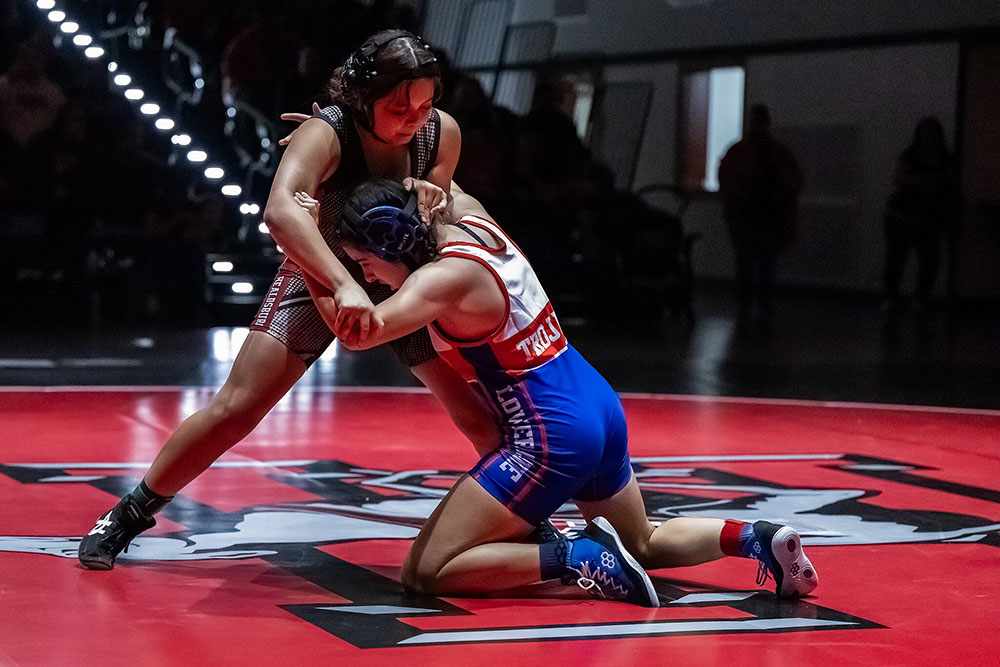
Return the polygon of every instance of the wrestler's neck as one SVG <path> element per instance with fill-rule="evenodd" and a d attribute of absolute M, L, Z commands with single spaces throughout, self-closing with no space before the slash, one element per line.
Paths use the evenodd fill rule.
<path fill-rule="evenodd" d="M 370 149 L 374 150 L 391 151 L 405 151 L 412 139 L 412 134 L 407 136 L 384 136 L 384 132 L 377 126 L 371 129 L 364 127 L 361 123 L 355 122 L 355 125 L 362 144 L 366 151 Z"/>
<path fill-rule="evenodd" d="M 371 132 L 362 127 L 358 126 L 358 134 L 369 172 L 372 176 L 397 180 L 401 180 L 409 175 L 409 148 L 408 143 L 394 144 L 384 141 Z"/>

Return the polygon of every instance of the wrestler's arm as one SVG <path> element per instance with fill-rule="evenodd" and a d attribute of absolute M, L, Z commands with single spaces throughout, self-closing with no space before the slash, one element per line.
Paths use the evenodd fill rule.
<path fill-rule="evenodd" d="M 452 219 L 457 220 L 466 215 L 473 215 L 493 221 L 479 200 L 468 194 L 453 180 L 450 184 L 450 192 L 433 183 L 418 179 L 408 178 L 404 180 L 404 184 L 408 190 L 414 190 L 421 192 L 436 193 L 437 197 L 442 199 L 442 204 L 447 204 L 447 209 Z M 450 193 L 451 199 L 445 202 L 445 197 Z"/>
<path fill-rule="evenodd" d="M 298 129 L 281 159 L 274 177 L 263 217 L 273 238 L 291 260 L 329 289 L 334 290 L 351 279 L 349 273 L 335 257 L 323 238 L 313 217 L 293 200 L 294 193 L 301 191 L 315 196 L 322 180 L 339 167 L 341 149 L 336 133 L 327 123 L 319 119 L 309 119 Z"/>
<path fill-rule="evenodd" d="M 452 180 L 459 158 L 461 150 L 461 132 L 457 123 L 448 113 L 438 110 L 441 125 L 438 152 L 435 163 L 430 169 L 425 179 L 444 189 L 446 193 L 450 191 Z"/>
<path fill-rule="evenodd" d="M 446 209 L 450 201 L 450 190 L 452 179 L 461 152 L 461 133 L 457 123 L 448 113 L 438 110 L 441 124 L 438 151 L 435 162 L 428 171 L 424 180 L 443 190 L 444 198 L 438 197 L 440 193 L 433 189 L 416 188 L 418 200 L 418 208 L 425 222 L 431 222 L 438 213 Z M 404 184 L 408 190 L 412 188 L 414 183 L 420 183 L 420 179 L 406 178 Z"/>
<path fill-rule="evenodd" d="M 461 134 L 457 122 L 448 114 L 442 111 L 438 111 L 441 121 L 441 129 L 438 151 L 435 163 L 428 172 L 426 180 L 445 191 L 446 198 L 435 202 L 434 192 L 417 188 L 418 203 L 427 220 L 432 219 L 435 209 L 447 206 L 449 201 L 447 196 L 452 183 L 452 177 L 458 161 L 461 149 Z M 306 278 L 306 283 L 312 297 L 328 325 L 333 330 L 340 330 L 335 324 L 337 314 L 337 303 L 339 299 L 335 300 L 328 283 L 319 279 L 311 279 Z M 289 151 L 297 144 L 303 141 L 301 136 L 311 123 L 307 120 L 290 137 Z M 301 210 L 303 205 L 294 200 L 294 193 L 301 191 L 313 195 L 316 189 L 294 188 L 287 191 L 289 202 Z M 336 143 L 337 162 L 339 162 L 340 148 L 334 131 L 333 139 Z M 381 325 L 382 321 L 376 312 L 373 323 L 376 327 Z M 362 339 L 365 339 L 365 326 L 360 329 Z M 384 340 L 391 340 L 399 336 L 393 336 Z M 418 179 L 405 179 L 412 182 Z M 276 173 L 275 183 L 279 180 Z M 290 181 L 289 185 L 294 185 L 294 181 Z M 307 269 L 305 273 L 313 273 Z M 365 347 L 373 347 L 376 343 Z"/>
<path fill-rule="evenodd" d="M 474 287 L 475 279 L 470 280 L 463 263 L 457 263 L 453 260 L 441 260 L 420 268 L 409 276 L 397 292 L 376 307 L 375 314 L 383 323 L 382 327 L 370 334 L 367 339 L 358 341 L 355 330 L 340 340 L 344 346 L 354 350 L 368 349 L 401 337 L 424 327 L 453 309 Z M 317 306 L 323 319 L 332 330 L 337 331 L 336 309 L 329 296 L 316 299 Z"/>
<path fill-rule="evenodd" d="M 312 215 L 295 200 L 294 194 L 301 191 L 315 196 L 321 182 L 339 167 L 341 152 L 336 132 L 323 119 L 311 119 L 304 122 L 294 135 L 282 157 L 275 175 L 264 213 L 264 221 L 274 239 L 290 259 L 312 278 L 307 284 L 314 297 L 320 295 L 329 297 L 334 305 L 340 309 L 340 318 L 351 323 L 358 321 L 362 338 L 367 335 L 370 327 L 378 327 L 379 321 L 371 319 L 374 307 L 364 290 L 352 279 L 348 271 L 329 248 L 318 227 L 318 215 Z"/>

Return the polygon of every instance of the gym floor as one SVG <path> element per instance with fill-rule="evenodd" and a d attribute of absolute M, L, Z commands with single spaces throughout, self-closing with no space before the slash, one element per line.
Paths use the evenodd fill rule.
<path fill-rule="evenodd" d="M 821 579 L 813 597 L 777 602 L 770 584 L 755 584 L 756 562 L 730 558 L 701 566 L 651 572 L 662 606 L 654 610 L 595 600 L 556 586 L 487 600 L 406 596 L 398 582 L 400 562 L 417 528 L 455 479 L 474 462 L 474 454 L 432 400 L 386 350 L 357 354 L 333 347 L 249 437 L 182 492 L 109 572 L 86 571 L 74 561 L 78 538 L 138 480 L 175 424 L 206 403 L 225 379 L 245 329 L 92 331 L 67 325 L 0 329 L 0 665 L 353 664 L 467 664 L 479 660 L 540 664 L 917 664 L 994 663 L 1000 656 L 1000 558 L 1000 343 L 1000 321 L 993 310 L 908 315 L 890 332 L 876 303 L 859 299 L 782 297 L 769 333 L 737 327 L 727 294 L 708 292 L 698 295 L 696 323 L 628 321 L 601 326 L 563 321 L 569 338 L 624 396 L 634 465 L 653 521 L 680 515 L 776 520 L 796 526 Z M 564 506 L 553 520 L 561 530 L 582 527 L 573 506 Z"/>

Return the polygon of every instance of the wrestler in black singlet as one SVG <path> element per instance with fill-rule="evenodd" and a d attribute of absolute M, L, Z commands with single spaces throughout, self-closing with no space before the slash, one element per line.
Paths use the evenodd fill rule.
<path fill-rule="evenodd" d="M 287 258 L 280 268 L 250 328 L 268 333 L 289 347 L 308 365 L 315 361 L 335 338 L 315 306 L 302 277 L 300 268 Z M 332 176 L 321 184 L 317 198 L 320 202 L 320 230 L 328 245 L 358 283 L 363 286 L 373 303 L 377 304 L 390 297 L 392 290 L 384 284 L 366 282 L 361 267 L 346 255 L 335 232 L 345 202 L 352 191 L 362 182 L 370 177 L 350 108 L 334 105 L 323 108 L 317 117 L 324 119 L 336 132 L 341 146 L 340 164 Z M 440 137 L 440 115 L 433 109 L 427 122 L 418 130 L 409 144 L 410 160 L 410 176 L 424 180 L 436 161 Z M 425 328 L 389 343 L 402 361 L 411 367 L 437 357 Z"/>

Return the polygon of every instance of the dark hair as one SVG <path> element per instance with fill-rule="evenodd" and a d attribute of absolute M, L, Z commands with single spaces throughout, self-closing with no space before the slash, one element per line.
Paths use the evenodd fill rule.
<path fill-rule="evenodd" d="M 334 71 L 328 83 L 328 93 L 333 103 L 349 107 L 357 112 L 360 123 L 370 131 L 373 124 L 372 103 L 385 95 L 401 82 L 430 77 L 434 80 L 434 100 L 439 99 L 441 91 L 441 73 L 439 63 L 429 44 L 419 37 L 407 31 L 395 29 L 381 31 L 368 38 L 342 65 Z"/>
<path fill-rule="evenodd" d="M 369 179 L 357 186 L 345 202 L 343 215 L 337 225 L 337 233 L 346 242 L 357 246 L 387 261 L 404 263 L 411 271 L 431 261 L 437 256 L 436 236 L 426 224 L 421 221 L 415 209 L 416 203 L 415 194 L 406 190 L 400 182 L 386 179 Z M 380 207 L 390 207 L 396 211 L 392 214 L 383 211 L 375 215 L 369 214 Z"/>

